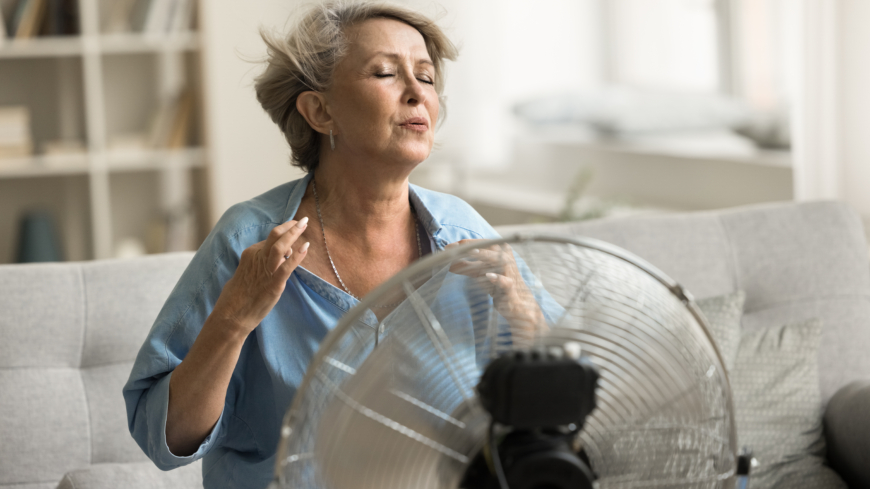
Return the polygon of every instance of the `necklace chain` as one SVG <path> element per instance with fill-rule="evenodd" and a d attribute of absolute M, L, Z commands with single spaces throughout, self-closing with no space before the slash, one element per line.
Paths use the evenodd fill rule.
<path fill-rule="evenodd" d="M 314 195 L 317 214 L 321 230 L 322 237 L 327 256 L 336 277 L 345 292 L 360 301 L 360 298 L 351 292 L 342 279 L 331 257 L 328 247 L 325 234 L 325 229 L 320 208 L 318 196 L 316 189 L 316 183 L 312 178 L 312 190 Z M 423 256 L 419 229 L 415 218 L 414 226 L 418 251 L 418 258 Z M 377 305 L 371 306 L 378 308 L 390 308 L 398 306 L 402 302 L 398 302 L 393 304 Z M 412 205 L 412 216 L 416 217 Z"/>

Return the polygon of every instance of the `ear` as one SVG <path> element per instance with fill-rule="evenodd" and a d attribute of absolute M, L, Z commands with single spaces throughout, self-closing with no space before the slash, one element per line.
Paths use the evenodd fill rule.
<path fill-rule="evenodd" d="M 297 98 L 296 105 L 298 111 L 306 120 L 311 127 L 316 131 L 322 134 L 327 134 L 333 127 L 333 120 L 327 110 L 326 100 L 323 94 L 315 91 L 306 91 L 299 94 Z"/>

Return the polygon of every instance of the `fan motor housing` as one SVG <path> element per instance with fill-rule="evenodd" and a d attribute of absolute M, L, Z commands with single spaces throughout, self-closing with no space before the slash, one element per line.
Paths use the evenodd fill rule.
<path fill-rule="evenodd" d="M 584 461 L 571 450 L 565 437 L 534 430 L 521 430 L 511 432 L 500 444 L 499 449 L 505 468 L 506 481 L 511 489 L 532 489 L 549 488 L 591 489 L 594 476 Z"/>
<path fill-rule="evenodd" d="M 527 351 L 517 351 L 497 358 L 486 369 L 477 388 L 483 406 L 498 423 L 518 429 L 526 429 L 565 426 L 574 424 L 578 430 L 595 407 L 595 389 L 599 375 L 593 365 L 585 359 L 575 359 L 539 350 Z"/>

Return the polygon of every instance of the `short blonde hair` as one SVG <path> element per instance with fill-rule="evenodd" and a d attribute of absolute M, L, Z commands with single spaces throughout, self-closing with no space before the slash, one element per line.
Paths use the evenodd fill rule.
<path fill-rule="evenodd" d="M 349 44 L 345 31 L 349 26 L 372 18 L 389 18 L 408 24 L 420 32 L 434 65 L 436 90 L 441 108 L 441 113 L 445 114 L 443 91 L 444 87 L 444 60 L 455 60 L 458 53 L 456 48 L 434 21 L 407 8 L 384 3 L 367 1 L 328 1 L 310 7 L 285 37 L 279 39 L 261 29 L 261 35 L 267 46 L 267 67 L 255 80 L 256 98 L 274 122 L 279 126 L 292 150 L 291 163 L 311 173 L 319 164 L 320 136 L 297 110 L 296 104 L 298 96 L 305 91 L 323 92 L 330 87 L 335 68 L 347 52 Z"/>

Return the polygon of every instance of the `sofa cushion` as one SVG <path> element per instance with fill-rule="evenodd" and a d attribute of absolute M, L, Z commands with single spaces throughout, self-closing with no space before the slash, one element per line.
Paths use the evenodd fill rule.
<path fill-rule="evenodd" d="M 818 318 L 825 324 L 819 349 L 819 378 L 823 404 L 842 386 L 870 376 L 870 297 L 870 267 L 861 219 L 847 204 L 832 202 L 793 203 L 789 202 L 687 214 L 650 215 L 560 224 L 502 227 L 497 230 L 504 236 L 519 231 L 593 237 L 604 240 L 631 251 L 663 271 L 697 297 L 721 295 L 736 290 L 745 290 L 747 297 L 743 320 L 744 329 L 752 329 Z"/>
<path fill-rule="evenodd" d="M 82 280 L 85 286 L 87 308 L 85 338 L 81 359 L 81 367 L 90 367 L 134 360 L 163 304 L 191 258 L 190 254 L 182 253 L 136 260 L 108 260 L 91 262 L 82 267 Z"/>
<path fill-rule="evenodd" d="M 120 390 L 125 383 L 132 368 L 132 362 L 128 361 L 101 366 L 82 369 L 81 375 L 87 397 L 91 429 L 91 463 L 97 464 L 112 462 L 135 462 L 148 461 L 147 457 L 127 431 L 127 422 L 125 405 Z"/>
<path fill-rule="evenodd" d="M 822 435 L 822 410 L 817 371 L 817 351 L 822 328 L 819 320 L 747 331 L 742 332 L 731 382 L 733 391 L 739 444 L 751 448 L 759 462 L 750 479 L 752 489 L 779 488 L 846 488 L 845 484 L 833 471 L 824 466 L 824 439 Z"/>
<path fill-rule="evenodd" d="M 193 253 L 178 253 L 128 260 L 0 266 L 0 422 L 0 487 L 28 488 L 54 487 L 66 472 L 88 466 L 93 463 L 142 461 L 147 459 L 129 434 L 124 403 L 121 393 L 138 350 L 171 289 L 192 257 Z"/>
<path fill-rule="evenodd" d="M 69 470 L 88 465 L 90 461 L 89 417 L 84 391 L 78 369 L 62 368 L 43 369 L 27 368 L 0 369 L 0 459 L 0 485 L 12 484 L 56 482 Z"/>
<path fill-rule="evenodd" d="M 728 372 L 732 371 L 740 340 L 741 326 L 745 296 L 744 291 L 738 291 L 729 294 L 698 300 L 697 304 L 707 320 L 713 340 L 721 356 L 725 367 Z"/>
<path fill-rule="evenodd" d="M 4 265 L 0 287 L 0 362 L 0 368 L 38 367 L 45 368 L 79 367 L 82 351 L 85 306 L 81 272 L 81 267 L 59 264 Z"/>

